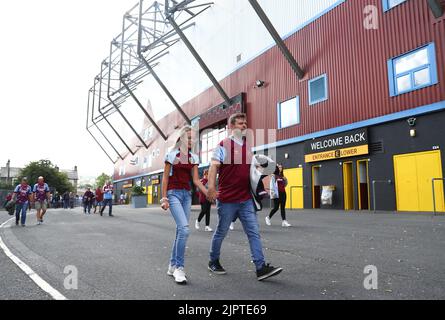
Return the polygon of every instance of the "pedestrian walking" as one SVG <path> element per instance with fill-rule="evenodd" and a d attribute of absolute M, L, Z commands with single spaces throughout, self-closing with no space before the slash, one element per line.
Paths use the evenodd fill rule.
<path fill-rule="evenodd" d="M 33 199 L 32 193 L 32 189 L 29 185 L 26 177 L 23 177 L 21 183 L 22 184 L 17 185 L 12 196 L 11 202 L 16 199 L 16 226 L 18 226 L 20 220 L 22 228 L 26 226 L 26 216 L 27 210 L 29 206 Z"/>
<path fill-rule="evenodd" d="M 94 214 L 96 214 L 97 208 L 98 207 L 99 207 L 99 211 L 100 213 L 103 202 L 103 195 L 102 188 L 98 187 L 97 187 L 95 191 L 94 209 Z"/>
<path fill-rule="evenodd" d="M 84 213 L 87 214 L 91 214 L 91 210 L 93 203 L 95 195 L 94 194 L 91 190 L 91 188 L 87 188 L 87 191 L 84 193 L 83 198 L 83 203 Z"/>
<path fill-rule="evenodd" d="M 112 211 L 113 199 L 113 195 L 114 191 L 113 190 L 113 186 L 110 181 L 107 181 L 105 185 L 103 186 L 102 190 L 104 199 L 103 204 L 103 205 L 100 211 L 100 215 L 103 216 L 103 213 L 107 205 L 109 206 L 109 216 L 112 217 L 113 217 Z"/>
<path fill-rule="evenodd" d="M 63 201 L 63 207 L 64 209 L 68 209 L 70 200 L 70 195 L 68 191 L 64 193 L 62 197 Z"/>
<path fill-rule="evenodd" d="M 165 165 L 163 179 L 162 196 L 161 203 L 164 210 L 169 209 L 176 224 L 176 236 L 173 244 L 171 256 L 167 274 L 174 277 L 176 283 L 181 284 L 187 284 L 187 279 L 186 274 L 184 269 L 185 265 L 185 255 L 186 245 L 189 234 L 189 223 L 191 208 L 191 188 L 190 181 L 193 180 L 194 185 L 207 197 L 207 190 L 200 181 L 198 172 L 199 158 L 196 154 L 192 153 L 192 129 L 189 125 L 180 130 L 180 137 L 176 143 L 174 149 L 165 156 Z"/>
<path fill-rule="evenodd" d="M 74 209 L 75 199 L 76 201 L 77 196 L 72 192 L 70 192 L 69 195 L 69 205 L 70 209 Z"/>
<path fill-rule="evenodd" d="M 9 215 L 14 215 L 15 209 L 15 201 L 12 201 L 13 195 L 13 193 L 8 193 L 6 197 L 3 206 L 5 208 Z"/>
<path fill-rule="evenodd" d="M 40 176 L 38 179 L 37 183 L 34 185 L 33 190 L 35 204 L 37 223 L 39 225 L 43 224 L 43 217 L 48 209 L 48 205 L 50 200 L 50 190 L 48 186 L 44 181 L 44 177 Z"/>
<path fill-rule="evenodd" d="M 122 190 L 120 196 L 119 200 L 119 204 L 122 205 L 125 203 L 125 196 Z"/>
<path fill-rule="evenodd" d="M 286 207 L 287 195 L 285 189 L 288 183 L 287 179 L 284 175 L 284 171 L 282 165 L 277 165 L 275 173 L 271 176 L 270 183 L 270 196 L 273 202 L 273 207 L 270 213 L 265 219 L 266 225 L 271 226 L 271 220 L 275 213 L 281 208 L 282 227 L 291 227 L 291 225 L 286 219 Z"/>
<path fill-rule="evenodd" d="M 199 216 L 197 220 L 195 222 L 195 227 L 198 231 L 200 228 L 200 223 L 204 217 L 205 215 L 205 225 L 206 223 L 205 230 L 206 232 L 210 232 L 214 231 L 210 228 L 210 215 L 212 202 L 208 201 L 206 197 L 203 193 L 198 190 L 198 194 L 201 207 L 201 211 Z M 208 179 L 208 170 L 204 170 L 203 174 L 203 178 L 201 179 L 201 183 L 206 187 L 207 187 Z"/>
<path fill-rule="evenodd" d="M 208 201 L 218 200 L 217 206 L 219 221 L 213 237 L 210 252 L 209 270 L 217 274 L 226 274 L 226 270 L 222 266 L 220 262 L 221 246 L 235 217 L 239 218 L 249 241 L 252 259 L 256 269 L 257 280 L 261 281 L 278 274 L 282 272 L 282 268 L 266 264 L 261 241 L 258 222 L 251 191 L 250 174 L 252 155 L 246 138 L 247 130 L 247 116 L 243 114 L 234 114 L 229 119 L 228 123 L 231 135 L 220 143 L 214 151 L 209 175 L 208 190 Z M 216 178 L 218 172 L 219 174 L 218 195 L 216 191 Z"/>

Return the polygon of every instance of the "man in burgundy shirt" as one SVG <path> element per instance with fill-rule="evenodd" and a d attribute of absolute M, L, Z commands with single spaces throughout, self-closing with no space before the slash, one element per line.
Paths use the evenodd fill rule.
<path fill-rule="evenodd" d="M 252 259 L 256 267 L 257 279 L 261 281 L 278 274 L 282 271 L 282 268 L 277 268 L 265 263 L 257 218 L 255 211 L 251 190 L 250 181 L 250 170 L 252 159 L 252 154 L 246 140 L 247 124 L 247 116 L 244 114 L 234 114 L 229 119 L 228 123 L 231 130 L 231 136 L 220 143 L 213 153 L 211 166 L 209 174 L 208 191 L 208 200 L 212 202 L 217 199 L 217 207 L 219 220 L 217 228 L 213 236 L 210 254 L 209 270 L 217 274 L 225 274 L 226 272 L 219 262 L 222 243 L 229 230 L 230 225 L 234 218 L 238 217 L 242 224 L 249 241 Z M 218 194 L 216 191 L 216 176 L 219 171 Z"/>
<path fill-rule="evenodd" d="M 94 214 L 96 213 L 97 207 L 98 205 L 99 207 L 99 213 L 101 210 L 101 208 L 103 204 L 103 193 L 101 188 L 99 187 L 98 187 L 95 192 L 94 210 Z"/>

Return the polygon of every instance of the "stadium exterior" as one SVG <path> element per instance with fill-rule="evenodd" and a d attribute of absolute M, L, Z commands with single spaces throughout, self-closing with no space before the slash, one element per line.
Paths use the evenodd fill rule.
<path fill-rule="evenodd" d="M 355 210 L 420 211 L 445 211 L 443 177 L 445 134 L 445 16 L 434 17 L 430 1 L 418 0 L 395 1 L 385 0 L 370 0 L 314 1 L 310 8 L 303 10 L 303 1 L 287 0 L 260 2 L 305 74 L 303 79 L 298 78 L 246 1 L 215 1 L 215 5 L 196 20 L 196 26 L 186 32 L 234 103 L 228 107 L 216 89 L 193 63 L 184 63 L 185 47 L 179 46 L 160 62 L 159 71 L 177 95 L 184 111 L 206 134 L 201 136 L 202 169 L 207 166 L 212 149 L 226 134 L 227 117 L 232 113 L 242 111 L 248 114 L 249 127 L 253 129 L 276 129 L 276 141 L 257 143 L 255 152 L 275 148 L 277 160 L 285 166 L 288 179 L 288 207 Z M 149 150 L 141 147 L 134 157 L 130 154 L 115 163 L 114 180 L 118 191 L 131 192 L 130 187 L 139 183 L 147 188 L 149 203 L 158 203 L 160 199 L 164 155 L 175 142 L 174 130 L 184 124 L 184 120 L 176 110 L 160 118 L 156 123 L 171 138 L 166 142 L 146 122 L 142 135 L 150 144 Z M 161 108 L 162 101 L 155 97 L 159 90 L 153 82 L 150 88 L 152 109 Z M 321 192 L 328 187 L 333 191 L 332 204 L 321 204 Z M 132 147 L 139 143 L 134 138 Z"/>

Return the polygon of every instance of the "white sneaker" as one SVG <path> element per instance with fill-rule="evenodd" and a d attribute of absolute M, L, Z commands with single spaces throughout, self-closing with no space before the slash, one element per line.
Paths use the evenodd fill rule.
<path fill-rule="evenodd" d="M 200 225 L 197 219 L 195 222 L 195 229 L 199 230 L 200 229 Z"/>
<path fill-rule="evenodd" d="M 208 226 L 206 226 L 205 229 L 206 232 L 211 232 L 214 230 Z"/>
<path fill-rule="evenodd" d="M 282 225 L 282 227 L 291 227 L 291 223 L 290 225 L 286 220 L 283 220 Z"/>
<path fill-rule="evenodd" d="M 175 269 L 176 271 L 176 266 L 173 266 L 169 265 L 167 273 L 168 276 L 173 276 Z"/>
<path fill-rule="evenodd" d="M 231 229 L 229 230 L 234 230 L 234 224 L 236 223 L 233 222 L 231 223 L 229 228 Z"/>
<path fill-rule="evenodd" d="M 176 268 L 173 274 L 173 278 L 174 277 L 176 283 L 181 284 L 186 284 L 187 282 L 186 276 L 183 268 L 182 267 L 180 268 Z"/>
<path fill-rule="evenodd" d="M 270 216 L 266 216 L 265 221 L 267 226 L 271 226 L 271 221 L 269 217 Z"/>

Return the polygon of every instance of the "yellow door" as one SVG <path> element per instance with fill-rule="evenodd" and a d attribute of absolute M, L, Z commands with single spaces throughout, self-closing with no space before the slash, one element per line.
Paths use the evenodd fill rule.
<path fill-rule="evenodd" d="M 442 178 L 441 151 L 433 151 L 431 152 L 426 152 L 402 155 L 394 156 L 395 184 L 396 188 L 397 208 L 398 211 L 408 211 L 433 212 L 432 178 Z M 435 181 L 436 210 L 440 212 L 445 211 L 443 185 L 443 181 Z"/>
<path fill-rule="evenodd" d="M 284 170 L 284 175 L 288 180 L 288 184 L 286 187 L 286 192 L 287 196 L 286 207 L 288 209 L 304 209 L 303 184 L 303 168 L 295 168 L 291 169 Z"/>
<path fill-rule="evenodd" d="M 343 168 L 344 198 L 344 204 L 345 210 L 352 210 L 354 209 L 353 188 L 353 175 L 352 164 L 353 163 L 349 162 L 343 164 Z"/>
<path fill-rule="evenodd" d="M 148 204 L 153 204 L 152 191 L 152 186 L 148 186 L 146 189 L 147 199 Z"/>

